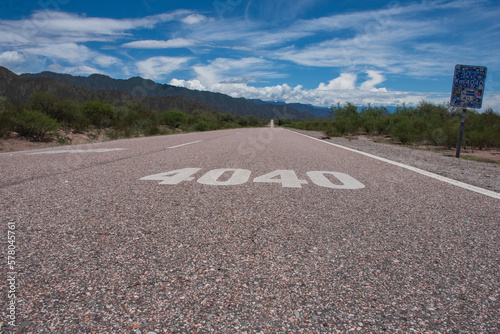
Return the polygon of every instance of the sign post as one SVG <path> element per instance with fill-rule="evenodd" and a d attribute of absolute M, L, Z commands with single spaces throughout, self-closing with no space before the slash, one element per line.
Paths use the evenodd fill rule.
<path fill-rule="evenodd" d="M 462 107 L 463 109 L 456 152 L 456 157 L 459 159 L 462 140 L 467 108 L 480 109 L 482 105 L 487 69 L 487 67 L 463 65 L 456 65 L 455 69 L 450 105 L 453 106 Z"/>

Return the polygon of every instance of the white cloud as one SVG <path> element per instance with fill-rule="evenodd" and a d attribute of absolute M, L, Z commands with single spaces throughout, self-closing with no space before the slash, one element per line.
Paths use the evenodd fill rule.
<path fill-rule="evenodd" d="M 320 91 L 344 90 L 352 90 L 355 88 L 355 84 L 357 79 L 357 75 L 352 73 L 342 73 L 339 78 L 332 79 L 326 86 L 324 83 L 320 83 L 318 87 L 319 92 Z"/>
<path fill-rule="evenodd" d="M 212 85 L 217 83 L 230 82 L 248 82 L 254 80 L 258 81 L 261 77 L 272 78 L 282 77 L 283 75 L 276 72 L 276 65 L 272 62 L 263 58 L 253 57 L 246 57 L 238 59 L 228 58 L 218 58 L 212 61 L 207 65 L 201 65 L 193 66 L 193 69 L 197 75 L 196 79 L 206 86 Z"/>
<path fill-rule="evenodd" d="M 107 67 L 114 64 L 121 64 L 121 60 L 115 57 L 104 55 L 93 50 L 83 45 L 79 45 L 74 43 L 64 43 L 62 44 L 45 45 L 34 48 L 27 48 L 22 52 L 38 57 L 42 56 L 52 60 L 54 62 L 64 61 L 77 66 L 84 66 L 87 62 L 102 66 L 103 67 Z"/>
<path fill-rule="evenodd" d="M 190 25 L 193 24 L 197 24 L 203 22 L 209 21 L 210 19 L 203 15 L 199 14 L 192 14 L 188 16 L 181 20 L 183 22 Z"/>
<path fill-rule="evenodd" d="M 0 20 L 0 29 L 3 33 L 0 37 L 0 43 L 6 42 L 22 46 L 28 43 L 58 43 L 100 41 L 113 41 L 118 37 L 128 36 L 130 30 L 145 29 L 152 29 L 158 24 L 170 21 L 179 20 L 191 12 L 186 10 L 182 10 L 134 19 L 117 19 L 94 17 L 90 17 L 57 11 L 44 10 L 34 11 L 30 18 L 16 21 L 12 20 Z"/>
<path fill-rule="evenodd" d="M 485 94 L 482 107 L 483 106 L 482 110 L 485 110 L 490 107 L 495 111 L 498 112 L 500 111 L 500 93 L 490 92 L 487 91 Z"/>
<path fill-rule="evenodd" d="M 93 59 L 91 62 L 96 64 L 102 67 L 108 67 L 112 65 L 119 65 L 123 62 L 121 60 L 115 57 L 105 55 L 95 54 Z"/>
<path fill-rule="evenodd" d="M 380 72 L 372 70 L 368 70 L 367 72 L 368 76 L 370 79 L 362 83 L 360 87 L 361 90 L 373 91 L 377 92 L 378 91 L 387 91 L 386 88 L 375 88 L 376 85 L 385 81 L 385 78 Z"/>
<path fill-rule="evenodd" d="M 420 61 L 427 53 L 415 52 L 420 44 L 419 39 L 445 33 L 446 29 L 435 22 L 413 22 L 393 19 L 379 26 L 358 32 L 355 36 L 347 37 L 343 35 L 314 44 L 310 44 L 301 48 L 295 47 L 288 47 L 277 50 L 273 55 L 279 59 L 288 60 L 301 65 L 320 67 L 347 67 L 352 69 L 369 66 L 393 72 L 400 72 Z M 447 52 L 441 43 L 440 51 Z M 443 58 L 440 54 L 438 58 Z"/>
<path fill-rule="evenodd" d="M 16 51 L 5 51 L 7 52 L 0 53 L 0 66 L 9 67 L 15 66 L 20 64 L 25 61 L 25 57 L 20 53 Z"/>
<path fill-rule="evenodd" d="M 180 48 L 189 47 L 194 45 L 197 43 L 193 40 L 180 38 L 173 39 L 164 41 L 160 40 L 145 40 L 130 42 L 122 45 L 122 47 L 130 48 L 145 49 L 157 49 L 176 48 Z"/>
<path fill-rule="evenodd" d="M 187 57 L 165 57 L 161 56 L 159 57 L 153 57 L 146 60 L 137 62 L 137 68 L 142 77 L 147 79 L 156 80 L 162 80 L 169 74 L 176 70 L 180 69 L 184 64 L 188 62 L 191 58 Z"/>
<path fill-rule="evenodd" d="M 55 72 L 68 74 L 75 75 L 82 75 L 101 74 L 105 74 L 104 72 L 96 68 L 88 66 L 83 65 L 81 66 L 62 66 L 58 64 L 48 65 L 47 70 Z"/>
<path fill-rule="evenodd" d="M 189 80 L 177 79 L 173 78 L 169 83 L 171 85 L 175 86 L 189 88 L 187 89 L 202 91 L 207 90 L 207 89 L 204 85 L 203 86 L 199 80 Z"/>
<path fill-rule="evenodd" d="M 90 59 L 94 53 L 93 51 L 85 46 L 72 43 L 62 43 L 64 44 L 46 45 L 41 46 L 34 48 L 29 48 L 24 50 L 24 52 L 53 59 L 63 60 L 72 63 L 81 63 L 86 61 Z"/>
<path fill-rule="evenodd" d="M 332 38 L 312 44 L 302 44 L 284 47 L 269 54 L 269 57 L 291 61 L 302 66 L 327 67 L 339 68 L 345 71 L 358 71 L 362 69 L 370 68 L 387 73 L 405 75 L 410 79 L 414 78 L 448 76 L 456 63 L 474 63 L 494 64 L 498 63 L 490 57 L 498 52 L 498 42 L 487 33 L 493 28 L 485 22 L 491 22 L 491 11 L 485 10 L 483 1 L 458 1 L 427 1 L 422 3 L 402 4 L 384 9 L 325 17 L 309 20 L 298 21 L 288 30 L 315 33 L 331 31 Z M 455 27 L 460 25 L 461 15 L 456 14 L 446 15 L 445 11 L 467 12 L 472 21 L 458 32 Z M 489 50 L 486 52 L 478 52 L 478 50 Z M 497 15 L 499 10 L 493 10 Z"/>
<path fill-rule="evenodd" d="M 305 89 L 300 84 L 293 88 L 287 84 L 263 87 L 258 87 L 252 86 L 247 83 L 226 83 L 214 82 L 207 84 L 199 80 L 188 80 L 172 79 L 169 84 L 184 87 L 191 89 L 219 92 L 234 97 L 243 97 L 251 99 L 260 99 L 266 101 L 281 101 L 289 103 L 301 103 L 327 107 L 337 104 L 337 102 L 344 103 L 348 101 L 358 105 L 365 105 L 369 103 L 373 105 L 399 105 L 404 102 L 409 105 L 413 104 L 417 104 L 422 100 L 429 100 L 428 94 L 424 93 L 397 91 L 389 91 L 384 88 L 375 88 L 375 84 L 383 82 L 383 75 L 374 71 L 367 71 L 369 79 L 358 86 L 356 86 L 357 75 L 353 73 L 343 73 L 337 78 L 331 80 L 328 84 L 320 83 L 316 89 Z M 434 97 L 441 104 L 445 99 Z"/>
<path fill-rule="evenodd" d="M 413 2 L 398 2 L 381 9 L 345 13 L 301 20 L 289 19 L 309 6 L 317 4 L 325 0 L 308 0 L 292 4 L 283 0 L 262 4 L 259 19 L 226 17 L 222 20 L 216 20 L 189 10 L 180 10 L 146 17 L 117 19 L 87 16 L 59 11 L 35 11 L 31 16 L 21 20 L 0 20 L 0 65 L 15 67 L 16 71 L 27 70 L 34 72 L 48 68 L 79 74 L 104 72 L 115 77 L 140 75 L 155 80 L 163 80 L 176 70 L 193 70 L 192 81 L 187 78 L 172 79 L 172 84 L 195 89 L 204 89 L 238 96 L 309 103 L 327 106 L 337 102 L 369 103 L 397 103 L 402 100 L 410 104 L 413 98 L 445 101 L 448 94 L 434 95 L 423 93 L 391 91 L 381 85 L 388 78 L 390 82 L 407 80 L 410 87 L 413 79 L 418 79 L 421 86 L 425 79 L 440 81 L 451 75 L 455 64 L 468 63 L 488 66 L 490 79 L 500 70 L 496 57 L 500 47 L 496 19 L 500 13 L 500 8 L 486 0 L 433 0 Z M 316 74 L 321 69 L 338 71 L 342 74 L 328 82 L 323 76 L 311 89 L 274 82 L 261 87 L 265 81 L 305 72 L 313 66 Z M 157 57 L 161 51 L 149 51 L 175 48 L 180 49 L 162 52 L 170 57 Z M 249 2 L 246 13 L 256 12 L 255 3 Z M 150 39 L 141 40 L 146 35 L 141 30 L 152 29 Z M 284 14 L 283 18 L 273 21 L 268 18 Z M 463 25 L 464 12 L 470 24 Z M 134 59 L 137 54 L 141 54 L 141 61 Z M 278 7 L 284 12 L 275 12 Z M 302 78 L 293 78 L 294 83 Z M 220 54 L 230 54 L 232 58 Z"/>

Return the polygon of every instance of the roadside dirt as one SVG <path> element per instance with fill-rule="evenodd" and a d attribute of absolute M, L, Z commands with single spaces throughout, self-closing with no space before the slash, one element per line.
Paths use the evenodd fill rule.
<path fill-rule="evenodd" d="M 76 133 L 59 131 L 61 138 L 66 137 L 66 143 L 62 144 L 55 139 L 49 142 L 34 142 L 20 137 L 15 133 L 11 133 L 8 139 L 0 139 L 0 152 L 9 152 L 31 150 L 74 144 L 82 144 L 105 141 L 110 139 L 105 135 L 105 131 L 101 131 L 100 133 L 90 132 L 80 133 Z"/>
<path fill-rule="evenodd" d="M 0 152 L 8 152 L 32 150 L 68 145 L 85 144 L 112 140 L 106 134 L 106 129 L 98 131 L 78 133 L 59 131 L 60 138 L 66 138 L 66 143 L 60 143 L 55 138 L 49 142 L 34 142 L 20 137 L 15 133 L 11 133 L 8 139 L 0 139 Z M 182 129 L 173 129 L 174 133 L 183 133 Z M 143 137 L 142 135 L 138 137 Z"/>
<path fill-rule="evenodd" d="M 405 147 L 413 149 L 422 150 L 436 153 L 444 156 L 455 157 L 456 152 L 456 148 L 448 148 L 429 145 L 405 145 L 394 143 L 391 140 L 389 136 L 359 136 L 357 137 L 347 138 L 353 140 L 366 140 L 386 144 Z M 461 148 L 461 152 L 460 154 L 461 158 L 468 160 L 472 160 L 481 162 L 496 163 L 500 164 L 500 148 L 495 148 L 483 149 L 481 150 L 469 147 Z"/>

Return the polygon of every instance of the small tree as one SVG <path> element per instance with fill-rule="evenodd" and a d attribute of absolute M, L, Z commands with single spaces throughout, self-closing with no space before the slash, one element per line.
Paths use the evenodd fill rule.
<path fill-rule="evenodd" d="M 162 125 L 166 125 L 170 127 L 179 127 L 187 123 L 188 118 L 186 114 L 178 110 L 171 110 L 162 113 L 160 118 L 160 122 Z"/>
<path fill-rule="evenodd" d="M 11 117 L 11 113 L 8 111 L 7 106 L 7 99 L 4 97 L 0 96 L 0 137 L 4 137 L 7 135 L 8 131 L 10 131 L 12 126 Z"/>
<path fill-rule="evenodd" d="M 81 108 L 84 115 L 90 120 L 91 124 L 100 128 L 103 128 L 111 126 L 116 118 L 116 112 L 113 106 L 104 102 L 96 100 L 97 101 L 90 101 L 83 104 Z"/>
<path fill-rule="evenodd" d="M 12 116 L 11 120 L 13 124 L 14 131 L 18 132 L 22 136 L 27 137 L 35 141 L 49 141 L 53 138 L 54 132 L 58 129 L 59 125 L 57 121 L 38 111 L 28 110 L 24 110 Z"/>

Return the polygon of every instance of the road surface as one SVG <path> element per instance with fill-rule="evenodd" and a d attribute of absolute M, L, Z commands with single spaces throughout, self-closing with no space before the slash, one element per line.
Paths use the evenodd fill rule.
<path fill-rule="evenodd" d="M 343 333 L 351 331 L 365 333 L 496 333 L 500 331 L 499 199 L 383 161 L 278 128 L 228 130 L 137 139 L 0 154 L 1 178 L 0 182 L 2 255 L 2 329 L 11 333 Z"/>

